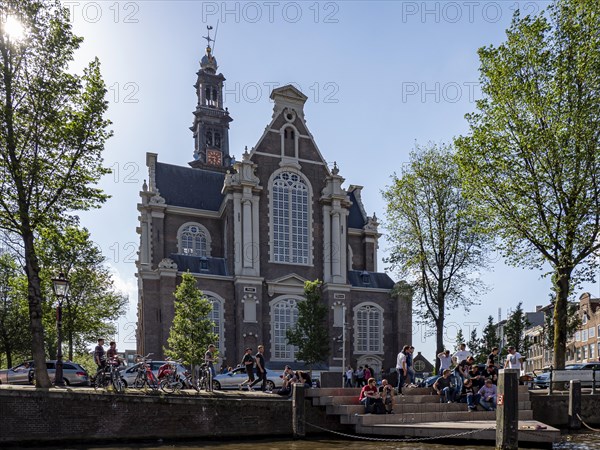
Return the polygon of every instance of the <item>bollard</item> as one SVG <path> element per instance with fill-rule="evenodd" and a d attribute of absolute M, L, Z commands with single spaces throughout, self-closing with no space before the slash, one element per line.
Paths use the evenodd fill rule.
<path fill-rule="evenodd" d="M 294 439 L 303 439 L 305 436 L 305 388 L 304 384 L 296 383 L 292 385 L 292 421 L 293 435 Z"/>
<path fill-rule="evenodd" d="M 496 449 L 501 450 L 518 450 L 518 392 L 519 384 L 518 380 L 520 371 L 517 369 L 502 369 L 499 371 L 496 422 Z"/>
<path fill-rule="evenodd" d="M 580 418 L 581 410 L 581 380 L 571 380 L 569 387 L 569 395 L 568 418 L 568 423 L 569 429 L 573 430 L 577 430 L 581 429 L 581 422 Z"/>

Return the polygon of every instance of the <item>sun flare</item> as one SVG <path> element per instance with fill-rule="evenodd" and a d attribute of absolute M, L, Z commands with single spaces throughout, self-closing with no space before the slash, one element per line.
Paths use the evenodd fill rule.
<path fill-rule="evenodd" d="M 7 16 L 4 22 L 4 33 L 12 40 L 17 41 L 22 39 L 25 35 L 25 29 L 23 25 L 16 17 L 12 16 Z"/>

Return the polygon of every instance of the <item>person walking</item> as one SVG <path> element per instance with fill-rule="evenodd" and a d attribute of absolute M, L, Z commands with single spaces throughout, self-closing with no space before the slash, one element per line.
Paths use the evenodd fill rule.
<path fill-rule="evenodd" d="M 247 375 L 247 379 L 239 385 L 239 390 L 243 390 L 244 386 L 248 383 L 253 383 L 255 379 L 254 374 L 254 365 L 255 359 L 252 355 L 252 348 L 246 348 L 244 356 L 241 363 L 245 370 Z M 250 387 L 247 388 L 250 390 Z"/>
<path fill-rule="evenodd" d="M 267 372 L 265 367 L 264 350 L 264 346 L 259 344 L 258 348 L 258 352 L 255 356 L 256 367 L 256 371 L 257 379 L 250 384 L 249 387 L 250 389 L 255 385 L 261 382 L 261 391 L 269 393 L 271 392 L 266 390 L 266 385 L 267 377 L 266 379 Z"/>
<path fill-rule="evenodd" d="M 352 380 L 354 375 L 354 371 L 351 366 L 348 366 L 348 367 L 345 373 L 345 387 L 347 387 L 352 388 L 353 386 Z"/>

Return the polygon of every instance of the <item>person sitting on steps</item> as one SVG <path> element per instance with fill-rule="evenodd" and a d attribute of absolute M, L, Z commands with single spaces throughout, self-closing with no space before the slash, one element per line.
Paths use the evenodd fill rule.
<path fill-rule="evenodd" d="M 359 402 L 365 406 L 365 414 L 369 414 L 372 412 L 376 414 L 384 414 L 385 410 L 382 399 L 379 393 L 376 385 L 376 381 L 374 378 L 370 378 L 367 383 L 361 390 L 359 398 Z"/>

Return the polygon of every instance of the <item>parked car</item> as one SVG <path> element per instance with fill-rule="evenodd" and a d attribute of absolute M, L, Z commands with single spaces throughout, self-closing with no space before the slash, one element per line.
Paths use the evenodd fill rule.
<path fill-rule="evenodd" d="M 573 364 L 565 366 L 565 370 L 594 370 L 599 371 L 597 375 L 597 386 L 600 381 L 600 362 L 592 362 L 590 363 L 583 363 Z M 549 388 L 550 376 L 550 371 L 539 374 L 533 379 L 533 383 L 534 387 L 546 389 Z M 582 387 L 591 387 L 591 383 L 582 383 Z M 566 381 L 563 388 L 568 389 L 568 384 Z"/>
<path fill-rule="evenodd" d="M 34 362 L 30 360 L 22 363 L 12 368 L 8 369 L 0 370 L 0 384 L 33 384 L 35 376 L 35 366 Z M 85 386 L 89 385 L 89 376 L 87 371 L 81 365 L 68 361 L 63 363 L 63 378 L 66 385 L 73 386 Z M 54 382 L 56 369 L 56 360 L 49 360 L 45 362 L 51 382 Z"/>
<path fill-rule="evenodd" d="M 427 378 L 418 384 L 418 387 L 433 387 L 433 385 L 437 380 L 440 376 L 438 375 L 434 375 Z"/>
<path fill-rule="evenodd" d="M 239 384 L 240 384 L 248 378 L 244 367 L 238 367 L 226 373 L 217 375 L 213 380 L 213 388 L 219 390 L 238 389 Z M 277 388 L 281 388 L 283 384 L 283 380 L 280 376 L 283 371 L 274 371 L 267 368 L 267 390 L 273 390 Z M 255 387 L 260 385 L 256 384 Z"/>
<path fill-rule="evenodd" d="M 129 367 L 124 367 L 120 368 L 121 376 L 125 383 L 125 387 L 132 387 L 137 376 L 139 366 L 142 364 L 141 362 Z M 158 377 L 158 371 L 159 367 L 167 363 L 169 361 L 151 361 L 151 367 L 152 371 L 155 376 Z M 176 363 L 177 369 L 177 373 L 183 375 L 187 370 L 185 366 L 179 363 Z"/>

